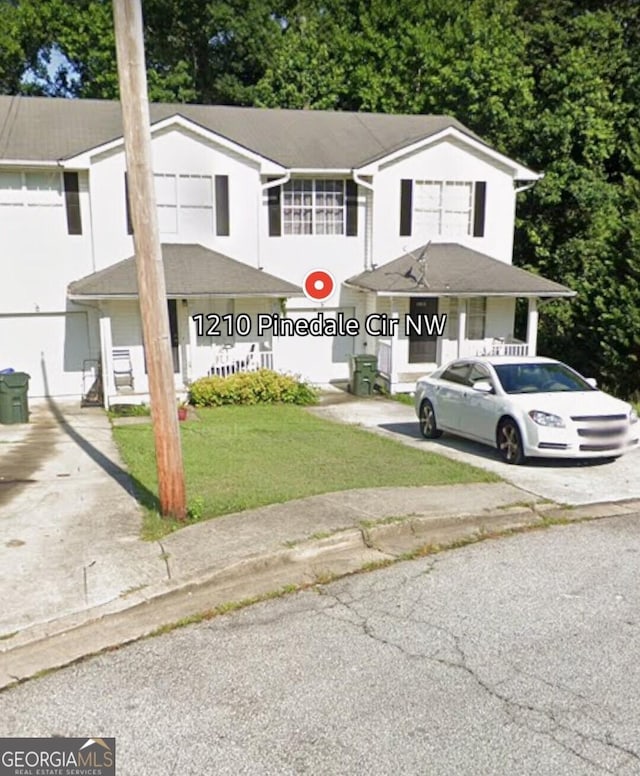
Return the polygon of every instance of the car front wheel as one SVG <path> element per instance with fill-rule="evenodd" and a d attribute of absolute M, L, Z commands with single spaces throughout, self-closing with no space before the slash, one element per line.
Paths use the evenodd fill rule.
<path fill-rule="evenodd" d="M 514 465 L 519 465 L 525 462 L 522 440 L 520 431 L 515 421 L 511 417 L 501 421 L 498 427 L 497 436 L 497 448 L 501 457 L 506 463 Z"/>
<path fill-rule="evenodd" d="M 429 400 L 426 400 L 421 403 L 419 420 L 420 422 L 420 429 L 423 436 L 428 439 L 435 439 L 441 437 L 443 432 L 437 428 L 435 413 L 432 404 Z"/>

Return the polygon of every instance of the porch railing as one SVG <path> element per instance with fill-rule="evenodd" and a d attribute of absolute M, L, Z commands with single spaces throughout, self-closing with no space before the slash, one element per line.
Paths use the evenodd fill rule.
<path fill-rule="evenodd" d="M 262 369 L 273 369 L 273 351 L 259 351 L 257 344 L 240 344 L 229 348 L 223 348 L 214 357 L 209 373 L 210 375 L 225 377 L 237 373 L 256 371 Z"/>
<path fill-rule="evenodd" d="M 389 340 L 378 339 L 377 348 L 378 363 L 377 368 L 379 373 L 385 377 L 390 379 L 392 372 L 392 342 Z"/>
<path fill-rule="evenodd" d="M 529 350 L 528 343 L 520 341 L 513 341 L 509 342 L 497 340 L 494 340 L 493 344 L 482 351 L 477 353 L 477 355 L 504 356 L 512 356 L 516 357 L 527 356 L 529 355 Z"/>

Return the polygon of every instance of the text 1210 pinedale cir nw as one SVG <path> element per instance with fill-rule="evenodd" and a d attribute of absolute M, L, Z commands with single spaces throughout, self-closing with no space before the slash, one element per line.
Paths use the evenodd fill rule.
<path fill-rule="evenodd" d="M 257 335 L 290 336 L 359 336 L 362 325 L 367 335 L 389 337 L 403 332 L 405 336 L 442 336 L 445 330 L 447 314 L 407 314 L 397 317 L 379 313 L 367 315 L 362 323 L 357 318 L 345 316 L 342 312 L 329 316 L 321 312 L 314 317 L 308 318 L 289 318 L 276 313 L 270 314 L 258 314 L 254 319 L 247 314 L 195 314 L 191 317 L 195 323 L 197 336 L 225 337 Z"/>

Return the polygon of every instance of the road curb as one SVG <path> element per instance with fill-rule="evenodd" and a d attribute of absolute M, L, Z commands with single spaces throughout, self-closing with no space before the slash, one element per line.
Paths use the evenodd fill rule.
<path fill-rule="evenodd" d="M 627 515 L 640 511 L 640 499 L 572 507 L 550 504 L 494 509 L 481 514 L 461 514 L 439 517 L 414 515 L 336 532 L 328 537 L 303 541 L 291 547 L 247 557 L 225 568 L 205 571 L 190 578 L 158 584 L 93 609 L 25 630 L 0 643 L 0 690 L 41 673 L 142 638 L 164 628 L 230 603 L 252 600 L 287 589 L 311 585 L 415 555 L 555 523 L 566 523 Z"/>

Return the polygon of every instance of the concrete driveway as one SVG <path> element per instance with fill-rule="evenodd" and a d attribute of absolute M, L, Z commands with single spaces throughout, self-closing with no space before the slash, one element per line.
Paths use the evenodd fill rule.
<path fill-rule="evenodd" d="M 44 401 L 31 404 L 30 424 L 0 425 L 0 622 L 0 637 L 35 624 L 39 624 L 117 599 L 134 586 L 166 579 L 166 570 L 158 543 L 140 541 L 139 536 L 142 520 L 141 509 L 131 492 L 131 480 L 123 467 L 111 433 L 110 423 L 102 410 Z"/>
<path fill-rule="evenodd" d="M 610 463 L 595 461 L 557 461 L 538 459 L 517 467 L 503 463 L 494 449 L 446 434 L 440 440 L 426 440 L 421 436 L 413 407 L 382 398 L 358 399 L 348 394 L 335 393 L 325 398 L 327 402 L 311 410 L 324 417 L 342 422 L 355 424 L 419 449 L 432 451 L 492 471 L 524 491 L 561 503 L 575 505 L 636 498 L 640 498 L 640 450 L 635 450 Z"/>

